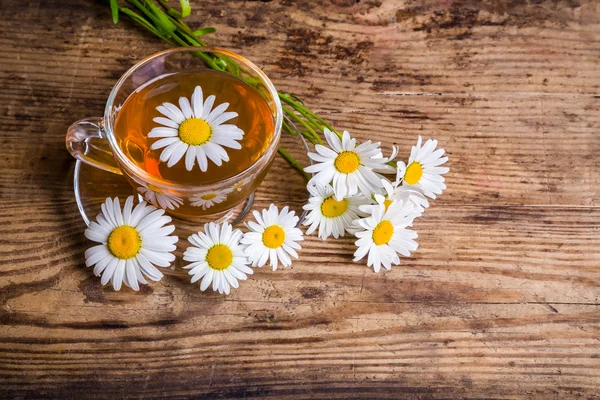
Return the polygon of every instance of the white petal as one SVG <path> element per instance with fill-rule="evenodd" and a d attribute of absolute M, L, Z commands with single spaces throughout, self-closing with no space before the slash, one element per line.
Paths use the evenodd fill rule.
<path fill-rule="evenodd" d="M 109 251 L 106 245 L 97 245 L 87 250 L 85 255 L 86 259 L 85 263 L 86 263 L 87 268 L 97 263 L 103 259 L 107 257 L 112 257 L 112 255 Z"/>
<path fill-rule="evenodd" d="M 216 98 L 214 95 L 211 95 L 206 98 L 203 108 L 202 113 L 203 114 L 199 117 L 205 120 L 208 116 L 213 106 L 214 102 Z"/>
<path fill-rule="evenodd" d="M 159 157 L 162 162 L 166 162 L 170 161 L 171 156 L 175 150 L 182 146 L 184 147 L 188 145 L 177 139 L 176 140 L 176 141 L 169 145 L 161 152 L 160 157 Z M 160 139 L 163 140 L 165 139 Z"/>
<path fill-rule="evenodd" d="M 283 266 L 287 267 L 287 266 L 291 265 L 292 262 L 288 254 L 281 248 L 277 248 L 276 251 L 279 259 L 283 265 Z"/>
<path fill-rule="evenodd" d="M 165 213 L 165 211 L 161 209 L 157 209 L 153 208 L 151 212 L 140 219 L 136 226 L 138 232 L 141 232 L 144 228 L 160 219 Z M 165 218 L 169 218 L 169 220 L 165 220 L 165 223 L 171 222 L 169 217 L 165 217 Z"/>
<path fill-rule="evenodd" d="M 143 246 L 145 249 L 160 252 L 170 252 L 175 251 L 176 247 L 174 244 L 165 241 L 164 238 L 155 238 L 143 240 Z"/>
<path fill-rule="evenodd" d="M 166 102 L 157 107 L 157 110 L 171 120 L 179 124 L 181 124 L 185 119 L 184 115 L 178 107 L 170 103 Z"/>
<path fill-rule="evenodd" d="M 324 134 L 329 145 L 338 153 L 343 151 L 342 143 L 337 135 L 328 129 L 326 127 L 324 130 Z M 345 134 L 349 134 L 345 131 L 344 132 Z"/>
<path fill-rule="evenodd" d="M 184 143 L 181 143 L 181 145 L 174 149 L 174 150 L 167 163 L 168 167 L 171 167 L 180 161 L 180 160 L 188 149 L 188 145 Z"/>
<path fill-rule="evenodd" d="M 157 117 L 153 119 L 153 121 L 159 124 L 172 128 L 177 129 L 179 128 L 179 124 L 178 123 L 167 118 L 161 117 Z"/>
<path fill-rule="evenodd" d="M 142 273 L 139 263 L 136 258 L 132 258 L 130 261 L 133 263 L 136 276 L 136 277 L 138 281 L 139 282 L 143 284 L 148 284 Z"/>
<path fill-rule="evenodd" d="M 202 291 L 206 290 L 211 283 L 213 279 L 214 273 L 215 270 L 211 269 L 209 269 L 208 273 L 205 275 L 202 281 L 200 286 L 200 290 Z"/>
<path fill-rule="evenodd" d="M 137 254 L 136 258 L 143 273 L 151 279 L 151 280 L 158 281 L 163 277 L 163 274 L 153 265 L 151 263 L 145 255 L 141 252 Z"/>
<path fill-rule="evenodd" d="M 174 137 L 178 136 L 178 130 L 173 128 L 167 127 L 155 127 L 148 133 L 148 137 L 151 138 L 159 138 Z"/>
<path fill-rule="evenodd" d="M 207 119 L 207 122 L 214 126 L 218 126 L 238 116 L 238 113 L 234 112 L 226 112 L 219 115 L 215 115 L 211 121 L 209 115 L 209 122 Z M 214 112 L 214 110 L 211 114 L 211 116 Z"/>
<path fill-rule="evenodd" d="M 229 106 L 229 103 L 226 102 L 219 105 L 212 110 L 207 116 L 205 120 L 207 123 L 212 125 L 214 120 L 218 117 L 222 115 Z M 218 126 L 218 123 L 213 124 Z"/>
<path fill-rule="evenodd" d="M 105 243 L 107 240 L 108 236 L 110 233 L 107 235 L 104 230 L 96 229 L 90 225 L 90 227 L 86 229 L 84 233 L 85 237 L 89 239 L 90 240 L 101 243 Z"/>
<path fill-rule="evenodd" d="M 125 275 L 130 287 L 134 290 L 137 291 L 139 290 L 139 286 L 135 269 L 133 262 L 129 259 L 126 263 L 126 268 Z"/>
<path fill-rule="evenodd" d="M 206 142 L 202 147 L 206 155 L 212 162 L 218 166 L 222 166 L 222 161 L 228 161 L 229 158 L 225 150 L 220 146 L 210 142 Z"/>
<path fill-rule="evenodd" d="M 190 171 L 192 170 L 196 159 L 196 146 L 190 146 L 187 151 L 186 153 L 185 162 L 186 168 L 189 172 Z"/>
<path fill-rule="evenodd" d="M 189 100 L 185 97 L 180 97 L 179 101 L 179 105 L 185 119 L 189 119 L 194 117 L 194 114 Z"/>
<path fill-rule="evenodd" d="M 197 147 L 196 150 L 196 156 L 198 163 L 199 166 L 202 172 L 206 171 L 208 167 L 208 161 L 205 153 L 202 147 Z"/>
<path fill-rule="evenodd" d="M 123 281 L 125 270 L 126 261 L 122 259 L 119 259 L 112 278 L 112 283 L 113 289 L 118 292 L 121 288 Z"/>
<path fill-rule="evenodd" d="M 138 259 L 142 265 L 141 260 L 139 256 L 142 255 L 150 262 L 160 267 L 169 267 L 171 263 L 175 258 L 174 254 L 168 253 L 158 252 L 142 248 L 138 254 Z"/>
<path fill-rule="evenodd" d="M 202 114 L 203 106 L 203 94 L 202 89 L 200 86 L 196 86 L 194 91 L 192 97 L 191 105 L 194 112 L 195 117 L 197 118 L 201 118 Z"/>
<path fill-rule="evenodd" d="M 246 274 L 242 271 L 236 268 L 229 268 L 227 271 L 237 279 L 240 280 L 246 280 L 247 278 Z"/>
<path fill-rule="evenodd" d="M 142 202 L 137 205 L 133 211 L 130 218 L 130 225 L 134 227 L 137 227 L 138 223 L 145 217 L 156 209 L 156 208 L 151 206 L 147 206 L 145 202 Z"/>
<path fill-rule="evenodd" d="M 115 257 L 111 259 L 111 260 L 105 269 L 102 274 L 101 281 L 101 283 L 103 286 L 107 284 L 109 280 L 111 280 L 116 268 L 119 261 L 119 259 Z"/>
<path fill-rule="evenodd" d="M 229 268 L 231 269 L 224 270 L 223 273 L 227 281 L 231 287 L 238 288 L 239 286 L 239 284 L 237 280 L 230 271 L 231 270 L 232 271 L 236 269 L 234 268 Z"/>
<path fill-rule="evenodd" d="M 97 262 L 94 268 L 93 272 L 95 276 L 100 276 L 104 270 L 105 270 L 108 265 L 115 257 L 111 255 L 110 255 L 106 257 Z"/>
<path fill-rule="evenodd" d="M 118 225 L 116 218 L 114 214 L 113 202 L 111 198 L 107 198 L 106 200 L 101 206 L 102 215 L 104 216 L 114 230 Z"/>
<path fill-rule="evenodd" d="M 177 137 L 167 137 L 154 142 L 151 146 L 151 150 L 156 150 L 161 148 L 166 147 L 175 143 L 180 142 L 180 139 Z"/>
<path fill-rule="evenodd" d="M 123 210 L 123 220 L 125 225 L 129 225 L 130 224 L 132 208 L 133 208 L 133 196 L 129 196 L 126 200 Z"/>

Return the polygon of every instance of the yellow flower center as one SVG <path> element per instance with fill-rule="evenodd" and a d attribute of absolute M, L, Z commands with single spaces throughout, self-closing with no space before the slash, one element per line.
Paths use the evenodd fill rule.
<path fill-rule="evenodd" d="M 408 184 L 413 185 L 418 183 L 422 177 L 423 173 L 423 168 L 419 162 L 412 162 L 407 168 L 405 172 L 404 178 L 404 182 Z"/>
<path fill-rule="evenodd" d="M 328 218 L 333 218 L 338 217 L 346 212 L 348 207 L 348 203 L 346 199 L 340 201 L 334 200 L 336 199 L 332 196 L 325 199 L 321 205 L 321 211 L 322 215 Z"/>
<path fill-rule="evenodd" d="M 178 133 L 180 140 L 189 145 L 194 146 L 198 146 L 207 142 L 210 138 L 212 133 L 210 125 L 205 120 L 198 118 L 191 118 L 183 121 L 179 126 Z"/>
<path fill-rule="evenodd" d="M 216 244 L 209 249 L 207 253 L 206 260 L 210 267 L 211 268 L 217 270 L 223 270 L 227 268 L 232 264 L 233 258 L 233 254 L 231 250 L 227 245 L 221 244 Z"/>
<path fill-rule="evenodd" d="M 262 235 L 262 241 L 265 246 L 271 249 L 275 249 L 281 247 L 285 240 L 286 235 L 284 230 L 278 225 L 272 225 L 265 229 Z"/>
<path fill-rule="evenodd" d="M 360 160 L 358 156 L 355 152 L 349 151 L 344 151 L 339 153 L 334 162 L 334 165 L 339 172 L 346 174 L 352 173 L 358 169 L 360 164 Z"/>
<path fill-rule="evenodd" d="M 141 248 L 142 242 L 137 230 L 130 226 L 125 225 L 115 228 L 108 237 L 108 249 L 116 258 L 127 260 L 137 255 Z"/>
<path fill-rule="evenodd" d="M 208 193 L 210 194 L 205 194 L 201 196 L 201 199 L 206 200 L 211 200 L 217 197 L 218 196 L 214 193 Z"/>
<path fill-rule="evenodd" d="M 394 228 L 392 224 L 389 220 L 383 220 L 377 225 L 373 231 L 372 237 L 373 241 L 376 245 L 383 245 L 389 243 L 392 237 L 394 232 Z"/>
<path fill-rule="evenodd" d="M 393 202 L 393 200 L 389 199 L 388 199 L 384 200 L 384 202 L 385 210 L 387 211 L 389 207 Z"/>

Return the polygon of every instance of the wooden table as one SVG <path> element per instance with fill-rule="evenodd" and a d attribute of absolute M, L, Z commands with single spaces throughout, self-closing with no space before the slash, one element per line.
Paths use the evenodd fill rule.
<path fill-rule="evenodd" d="M 600 3 L 596 1 L 477 1 L 427 0 L 385 1 L 359 0 L 245 2 L 209 0 L 196 2 L 189 24 L 219 28 L 208 42 L 236 51 L 260 64 L 280 89 L 292 91 L 342 129 L 347 129 L 362 139 L 372 138 L 399 145 L 404 159 L 418 135 L 437 138 L 450 154 L 448 189 L 417 222 L 420 250 L 390 271 L 376 274 L 362 263 L 352 264 L 353 239 L 323 242 L 308 236 L 299 260 L 288 270 L 260 270 L 228 297 L 202 292 L 184 279 L 169 276 L 139 292 L 103 288 L 84 263 L 83 251 L 89 246 L 72 194 L 73 160 L 64 147 L 64 131 L 73 120 L 102 113 L 106 97 L 119 76 L 139 59 L 167 47 L 128 22 L 112 24 L 106 2 L 79 1 L 3 0 L 0 29 L 0 130 L 1 134 L 0 227 L 0 398 L 58 398 L 62 399 L 167 397 L 374 398 L 600 398 Z"/>

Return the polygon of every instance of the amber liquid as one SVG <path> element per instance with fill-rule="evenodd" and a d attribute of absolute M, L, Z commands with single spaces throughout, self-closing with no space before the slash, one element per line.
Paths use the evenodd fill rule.
<path fill-rule="evenodd" d="M 271 111 L 265 99 L 253 88 L 239 79 L 226 73 L 214 71 L 198 71 L 177 73 L 163 76 L 138 89 L 126 100 L 118 114 L 114 127 L 114 132 L 120 147 L 126 156 L 138 166 L 156 178 L 173 183 L 197 186 L 217 182 L 235 175 L 251 166 L 266 150 L 274 134 L 274 124 Z M 178 99 L 183 96 L 190 100 L 196 86 L 201 86 L 205 99 L 210 95 L 215 95 L 216 99 L 213 108 L 225 102 L 229 103 L 227 110 L 236 112 L 239 116 L 225 123 L 235 125 L 245 132 L 241 141 L 241 149 L 225 148 L 229 156 L 229 161 L 218 166 L 209 160 L 207 170 L 203 173 L 197 164 L 188 172 L 185 167 L 184 157 L 176 164 L 169 168 L 166 162 L 161 162 L 159 158 L 163 149 L 151 150 L 151 144 L 160 139 L 148 138 L 148 134 L 154 127 L 163 126 L 153 121 L 154 117 L 165 117 L 155 109 L 166 101 L 179 107 Z"/>

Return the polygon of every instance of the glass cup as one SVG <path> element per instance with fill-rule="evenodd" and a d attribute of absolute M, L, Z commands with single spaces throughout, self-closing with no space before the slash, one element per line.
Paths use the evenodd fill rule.
<path fill-rule="evenodd" d="M 105 108 L 104 117 L 81 119 L 69 127 L 66 137 L 66 146 L 70 153 L 77 159 L 100 169 L 125 176 L 136 192 L 142 195 L 147 201 L 175 216 L 192 220 L 207 216 L 215 218 L 230 217 L 234 212 L 235 207 L 248 200 L 242 212 L 246 211 L 251 204 L 254 192 L 266 175 L 276 153 L 281 134 L 283 114 L 282 107 L 275 88 L 269 79 L 256 65 L 242 57 L 226 50 L 203 47 L 187 47 L 167 50 L 148 57 L 132 67 L 120 78 L 111 91 Z M 216 63 L 216 67 L 249 82 L 265 100 L 271 112 L 274 129 L 270 143 L 254 163 L 244 170 L 235 175 L 216 182 L 201 186 L 186 185 L 163 180 L 151 175 L 137 165 L 125 155 L 118 143 L 114 133 L 114 125 L 119 111 L 124 103 L 132 93 L 152 80 L 166 74 L 214 69 Z M 207 193 L 218 193 L 227 198 L 207 209 L 190 206 L 190 198 L 194 199 Z"/>

